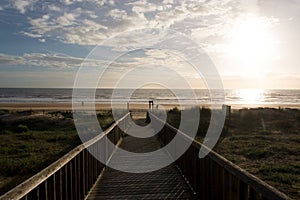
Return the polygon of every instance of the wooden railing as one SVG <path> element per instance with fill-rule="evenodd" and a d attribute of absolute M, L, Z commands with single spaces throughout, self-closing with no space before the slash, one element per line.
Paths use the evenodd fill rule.
<path fill-rule="evenodd" d="M 97 179 L 101 172 L 106 166 L 97 160 L 92 154 L 100 154 L 107 157 L 103 159 L 108 161 L 115 149 L 108 148 L 107 141 L 108 139 L 116 145 L 120 141 L 122 132 L 118 126 L 121 122 L 123 127 L 129 117 L 129 113 L 116 122 L 102 134 L 77 147 L 61 158 L 37 174 L 22 183 L 0 197 L 1 200 L 5 200 L 9 199 L 13 200 L 18 199 L 26 199 L 33 200 L 31 199 L 52 200 L 75 200 L 84 199 Z"/>
<path fill-rule="evenodd" d="M 116 122 L 102 134 L 79 146 L 40 172 L 19 185 L 0 197 L 0 199 L 41 199 L 45 200 L 49 199 L 70 200 L 84 199 L 105 167 L 105 165 L 97 160 L 92 154 L 100 154 L 106 157 L 104 160 L 108 160 L 113 155 L 114 149 L 109 148 L 107 144 L 108 139 L 116 145 L 120 142 L 122 132 L 118 125 L 124 128 L 130 115 L 127 114 Z M 180 158 L 176 160 L 176 164 L 196 194 L 199 199 L 224 199 L 229 200 L 240 199 L 244 200 L 253 199 L 268 199 L 272 200 L 283 199 L 290 199 L 289 197 L 232 163 L 179 130 L 166 123 L 158 134 L 160 139 L 164 145 L 168 144 L 178 133 L 183 140 L 190 141 L 192 144 L 184 154 Z M 201 159 L 198 157 L 201 146 L 210 152 L 205 158 Z M 152 114 L 150 114 L 155 123 L 165 123 Z M 176 145 L 173 150 L 176 151 Z"/>
<path fill-rule="evenodd" d="M 274 200 L 291 199 L 281 192 L 234 164 L 215 152 L 209 149 L 186 134 L 178 130 L 167 123 L 166 122 L 163 128 L 158 134 L 161 141 L 165 146 L 167 144 L 175 137 L 176 133 L 180 135 L 182 140 L 189 140 L 193 143 L 184 154 L 180 158 L 176 160 L 176 164 L 196 194 L 197 198 L 202 199 L 232 200 L 265 199 Z M 211 152 L 207 156 L 202 159 L 199 158 L 199 151 L 202 146 Z M 154 123 L 164 123 L 156 115 L 150 113 L 153 119 L 157 121 Z M 172 151 L 176 151 L 176 145 L 173 150 Z"/>

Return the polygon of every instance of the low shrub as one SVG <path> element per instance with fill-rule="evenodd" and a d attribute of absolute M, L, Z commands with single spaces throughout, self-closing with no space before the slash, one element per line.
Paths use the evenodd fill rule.
<path fill-rule="evenodd" d="M 20 125 L 17 126 L 15 130 L 16 133 L 25 133 L 29 131 L 28 127 L 25 125 L 20 124 Z"/>
<path fill-rule="evenodd" d="M 244 148 L 240 150 L 240 153 L 246 157 L 250 159 L 260 159 L 265 158 L 269 156 L 270 156 L 270 152 L 265 148 L 257 147 L 246 147 L 248 148 Z"/>

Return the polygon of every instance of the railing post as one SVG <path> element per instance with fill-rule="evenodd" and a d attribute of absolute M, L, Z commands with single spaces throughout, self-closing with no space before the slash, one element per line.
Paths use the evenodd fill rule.
<path fill-rule="evenodd" d="M 84 149 L 79 155 L 79 164 L 80 172 L 79 172 L 80 174 L 79 179 L 80 177 L 80 182 L 79 180 L 81 190 L 80 195 L 80 199 L 84 199 L 85 193 L 84 174 L 84 169 L 83 171 L 84 163 L 83 165 L 84 161 L 84 156 L 83 158 L 84 153 Z"/>
<path fill-rule="evenodd" d="M 239 185 L 240 187 L 239 180 L 240 179 L 235 178 L 237 177 L 232 176 L 232 181 L 233 195 L 233 199 L 235 200 L 239 200 L 240 196 L 240 190 Z"/>
<path fill-rule="evenodd" d="M 224 200 L 224 195 L 223 197 L 224 191 L 224 184 L 223 186 L 224 180 L 224 172 L 223 168 L 219 165 L 218 166 L 218 173 L 219 177 L 218 181 L 219 189 L 219 195 L 220 199 Z"/>
<path fill-rule="evenodd" d="M 40 192 L 39 194 L 40 190 L 40 186 L 38 186 L 35 191 L 36 199 L 36 200 L 40 200 L 41 199 L 40 196 Z"/>
<path fill-rule="evenodd" d="M 195 167 L 196 172 L 195 177 L 196 179 L 195 186 L 194 190 L 196 193 L 197 198 L 200 199 L 201 185 L 201 180 L 200 165 L 200 160 L 198 156 L 198 149 L 194 148 L 194 159 L 196 159 L 196 169 Z"/>
<path fill-rule="evenodd" d="M 248 185 L 241 181 L 239 182 L 240 186 L 240 198 L 238 199 L 247 200 L 248 200 L 249 196 Z"/>
<path fill-rule="evenodd" d="M 56 191 L 55 190 L 55 177 L 53 174 L 47 181 L 47 198 L 50 200 L 56 200 L 56 196 L 55 195 Z"/>
<path fill-rule="evenodd" d="M 99 149 L 99 144 L 97 143 L 95 143 L 96 152 L 96 156 L 97 160 L 96 158 L 97 162 L 97 177 L 98 177 L 101 171 L 101 162 L 97 159 L 99 159 L 100 150 Z"/>
<path fill-rule="evenodd" d="M 55 177 L 56 183 L 55 185 L 56 189 L 56 199 L 61 200 L 63 200 L 62 194 L 63 194 L 62 176 L 62 169 L 61 169 L 55 173 Z"/>
<path fill-rule="evenodd" d="M 43 191 L 45 196 L 44 197 L 43 199 L 48 200 L 48 182 L 46 179 L 44 183 L 44 189 L 43 187 L 44 191 Z"/>
<path fill-rule="evenodd" d="M 251 187 L 250 188 L 249 195 L 249 199 L 252 200 L 259 200 L 259 198 L 260 200 L 259 195 L 256 190 Z"/>
<path fill-rule="evenodd" d="M 69 199 L 68 196 L 68 174 L 67 163 L 64 167 L 63 165 L 62 174 L 63 181 L 62 179 L 63 183 L 62 181 L 63 185 L 63 193 L 62 195 L 64 200 L 68 200 Z"/>
<path fill-rule="evenodd" d="M 83 191 L 82 193 L 83 188 L 82 186 L 81 171 L 81 161 L 82 163 L 81 156 L 80 157 L 81 153 L 80 152 L 77 156 L 77 174 L 78 190 L 78 199 L 82 199 L 82 195 Z"/>
<path fill-rule="evenodd" d="M 97 177 L 97 159 L 93 156 L 93 161 L 94 161 L 93 165 L 94 163 L 93 172 L 93 185 L 95 181 L 96 181 Z M 93 148 L 93 155 L 96 153 L 96 147 L 94 143 Z"/>
<path fill-rule="evenodd" d="M 91 186 L 91 157 L 90 152 L 88 149 L 87 156 L 87 176 L 88 186 L 88 190 L 90 190 Z"/>
<path fill-rule="evenodd" d="M 210 160 L 209 164 L 210 176 L 211 198 L 209 199 L 220 199 L 218 195 L 219 195 L 218 186 L 218 178 L 219 176 L 216 164 Z"/>
<path fill-rule="evenodd" d="M 72 159 L 73 167 L 73 175 L 72 173 L 73 178 L 74 192 L 74 199 L 78 200 L 76 199 L 78 199 L 78 189 L 77 170 L 78 172 L 77 165 L 77 157 L 74 157 L 73 161 Z"/>
<path fill-rule="evenodd" d="M 86 148 L 84 151 L 84 164 L 83 162 L 84 166 L 84 174 L 85 180 L 84 178 L 85 191 L 86 191 L 85 193 L 86 195 L 89 190 L 88 181 L 88 151 Z"/>
<path fill-rule="evenodd" d="M 74 191 L 73 188 L 73 175 L 72 177 L 73 171 L 72 162 L 70 162 L 68 163 L 67 178 L 67 193 L 68 199 L 72 200 L 74 199 L 73 196 Z"/>
<path fill-rule="evenodd" d="M 207 155 L 206 159 L 207 158 L 205 163 L 206 173 L 206 187 L 208 192 L 207 195 L 207 199 L 212 199 L 212 192 L 213 194 L 212 186 L 213 188 L 212 183 L 212 178 L 211 167 L 211 163 L 210 165 L 211 161 L 210 159 Z"/>

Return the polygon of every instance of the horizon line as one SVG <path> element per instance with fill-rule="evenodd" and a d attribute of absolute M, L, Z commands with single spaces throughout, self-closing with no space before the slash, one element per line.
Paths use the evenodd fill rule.
<path fill-rule="evenodd" d="M 222 88 L 225 90 L 300 90 L 300 88 Z M 74 87 L 0 87 L 0 89 L 74 89 Z M 149 89 L 166 90 L 170 90 L 167 88 L 160 88 L 156 87 L 142 88 L 122 88 L 104 87 L 96 87 L 98 88 L 92 87 L 81 87 L 76 89 L 111 89 L 109 90 L 118 89 Z M 204 88 L 172 88 L 170 89 L 181 90 L 193 90 L 191 89 L 200 90 L 221 90 L 218 88 L 210 88 L 212 89 Z"/>

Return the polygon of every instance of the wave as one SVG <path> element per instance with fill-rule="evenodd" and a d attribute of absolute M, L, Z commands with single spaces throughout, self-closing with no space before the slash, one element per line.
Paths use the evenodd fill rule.
<path fill-rule="evenodd" d="M 97 89 L 95 95 L 95 102 L 118 102 L 122 103 L 127 102 L 145 102 L 151 100 L 153 100 L 159 104 L 172 104 L 177 103 L 180 101 L 189 104 L 194 102 L 205 103 L 211 103 L 211 99 L 209 91 L 205 89 L 198 89 L 193 91 L 196 96 L 193 96 L 190 90 L 185 90 L 181 89 L 175 90 L 176 96 L 170 91 L 165 89 L 139 89 L 133 92 L 132 96 L 128 96 L 127 92 L 132 92 L 132 90 L 121 89 L 114 91 L 111 89 Z M 27 88 L 23 89 L 19 88 L 0 88 L 0 103 L 70 103 L 72 100 L 72 89 L 47 89 Z M 300 104 L 300 90 L 263 90 L 256 94 L 254 91 L 240 93 L 239 90 L 225 90 L 225 103 L 234 105 L 239 104 L 292 104 L 290 105 Z M 91 89 L 82 89 L 82 95 L 76 99 L 76 101 L 93 102 L 94 100 L 86 97 L 86 94 L 90 93 Z M 212 91 L 217 96 L 217 100 L 220 100 L 221 95 L 220 91 Z M 113 93 L 114 93 L 114 97 L 112 98 Z"/>

